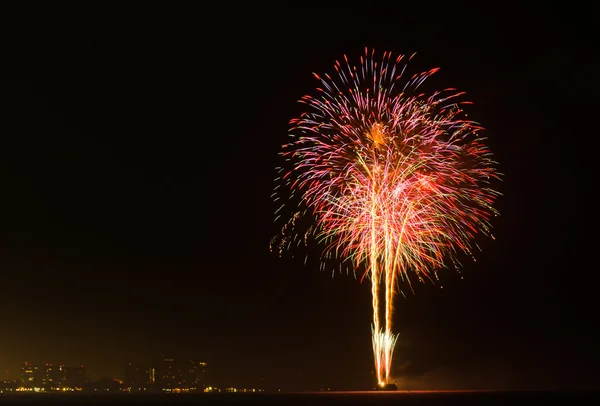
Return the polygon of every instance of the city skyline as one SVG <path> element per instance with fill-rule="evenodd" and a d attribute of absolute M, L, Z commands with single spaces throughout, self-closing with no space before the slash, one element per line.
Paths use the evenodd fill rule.
<path fill-rule="evenodd" d="M 4 376 L 2 378 L 6 380 L 15 380 L 22 379 L 23 367 L 30 366 L 38 368 L 45 367 L 51 367 L 55 366 L 69 368 L 85 368 L 85 364 L 77 363 L 51 362 L 31 362 L 26 360 L 22 362 L 18 369 L 12 370 L 3 369 Z M 126 371 L 129 366 L 147 367 L 153 365 L 163 362 L 166 360 L 175 360 L 175 358 L 162 353 L 154 355 L 153 359 L 144 361 L 132 360 L 123 361 L 123 371 L 114 375 L 96 376 L 96 374 L 92 374 L 92 376 L 98 379 L 107 378 L 122 378 L 126 375 Z M 187 357 L 186 357 L 176 359 L 179 361 L 183 359 L 190 362 L 196 362 L 208 367 L 208 363 L 204 361 Z"/>
<path fill-rule="evenodd" d="M 226 392 L 256 393 L 264 392 L 265 388 L 252 388 L 228 386 L 218 387 L 211 380 L 208 363 L 196 360 L 176 359 L 161 354 L 157 359 L 150 363 L 142 364 L 129 362 L 125 365 L 122 375 L 110 377 L 106 376 L 96 379 L 90 379 L 83 365 L 73 366 L 59 364 L 45 363 L 40 365 L 24 362 L 20 369 L 19 377 L 15 379 L 5 379 L 0 382 L 0 394 L 35 393 L 89 393 L 100 392 L 142 394 L 176 393 L 215 393 Z"/>
<path fill-rule="evenodd" d="M 0 304 L 3 308 L 0 368 L 16 373 L 24 362 L 81 365 L 96 378 L 118 376 L 126 362 L 148 363 L 159 354 L 208 362 L 216 386 L 280 388 L 287 391 L 333 387 L 342 389 L 371 388 L 375 383 L 371 345 L 371 291 L 360 274 L 320 271 L 321 246 L 307 248 L 308 257 L 280 258 L 268 251 L 271 239 L 280 231 L 274 223 L 272 196 L 281 145 L 288 141 L 289 120 L 304 111 L 298 99 L 320 85 L 313 75 L 331 72 L 345 53 L 355 59 L 367 48 L 412 56 L 413 71 L 441 68 L 424 86 L 465 90 L 469 117 L 480 123 L 503 177 L 493 228 L 495 240 L 482 241 L 459 273 L 441 269 L 439 284 L 415 284 L 415 292 L 397 298 L 393 322 L 398 336 L 392 374 L 401 389 L 504 389 L 598 387 L 598 343 L 595 260 L 595 222 L 597 75 L 600 65 L 596 50 L 593 14 L 564 5 L 471 7 L 348 1 L 342 7 L 219 5 L 199 11 L 190 5 L 51 3 L 12 6 L 3 42 L 5 53 L 0 89 L 3 100 L 0 155 Z"/>

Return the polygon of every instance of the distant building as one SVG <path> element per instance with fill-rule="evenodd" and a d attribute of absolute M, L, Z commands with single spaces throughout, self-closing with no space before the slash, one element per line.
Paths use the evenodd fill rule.
<path fill-rule="evenodd" d="M 172 391 L 183 386 L 183 376 L 182 371 L 175 359 L 168 357 L 164 357 L 158 369 L 160 378 L 158 383 L 160 387 L 163 391 Z"/>
<path fill-rule="evenodd" d="M 40 387 L 46 391 L 59 390 L 64 387 L 65 376 L 65 372 L 63 366 L 50 364 L 45 364 L 41 372 L 41 383 Z"/>
<path fill-rule="evenodd" d="M 190 360 L 181 361 L 168 357 L 163 357 L 162 361 L 157 369 L 158 373 L 157 385 L 161 391 L 172 392 L 203 392 L 207 385 L 208 364 L 202 361 Z"/>
<path fill-rule="evenodd" d="M 47 363 L 40 367 L 26 362 L 21 368 L 20 386 L 25 390 L 46 391 L 81 391 L 87 382 L 84 366 L 74 367 L 69 367 L 61 365 Z"/>
<path fill-rule="evenodd" d="M 20 379 L 22 387 L 27 388 L 33 388 L 38 387 L 38 388 L 42 386 L 42 376 L 39 368 L 37 365 L 33 365 L 27 362 L 25 362 L 21 369 L 21 375 Z"/>
<path fill-rule="evenodd" d="M 190 360 L 188 364 L 184 370 L 184 380 L 185 388 L 191 391 L 196 392 L 203 392 L 207 385 L 208 364 L 202 361 Z"/>
<path fill-rule="evenodd" d="M 156 388 L 156 368 L 154 367 L 135 364 L 130 362 L 127 366 L 125 373 L 124 384 L 125 388 L 132 392 L 140 392 L 151 391 Z"/>

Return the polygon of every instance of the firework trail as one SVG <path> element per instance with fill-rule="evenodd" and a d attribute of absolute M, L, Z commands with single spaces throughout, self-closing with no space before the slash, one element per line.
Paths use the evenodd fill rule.
<path fill-rule="evenodd" d="M 284 145 L 281 154 L 285 161 L 278 174 L 274 196 L 276 201 L 287 199 L 276 213 L 277 218 L 285 221 L 281 234 L 271 241 L 271 250 L 281 253 L 313 237 L 324 246 L 322 257 L 323 263 L 332 258 L 349 264 L 354 270 L 362 269 L 371 282 L 373 314 L 372 339 L 376 375 L 380 386 L 390 382 L 392 358 L 397 335 L 392 332 L 394 300 L 401 283 L 411 287 L 411 274 L 420 281 L 436 279 L 438 269 L 458 265 L 458 253 L 472 255 L 476 234 L 491 235 L 490 218 L 498 213 L 492 206 L 499 193 L 492 189 L 491 182 L 500 178 L 490 152 L 479 133 L 483 128 L 476 123 L 466 120 L 458 99 L 463 94 L 451 88 L 426 95 L 417 91 L 420 85 L 439 69 L 434 69 L 407 77 L 403 54 L 394 58 L 388 51 L 376 60 L 374 51 L 366 49 L 357 66 L 352 64 L 345 55 L 343 64 L 336 60 L 334 76 L 313 74 L 321 83 L 316 96 L 305 95 L 300 101 L 308 108 L 301 116 L 290 121 L 292 142 Z M 287 219 L 281 217 L 287 205 L 294 213 Z M 301 221 L 305 216 L 311 220 L 307 228 Z"/>

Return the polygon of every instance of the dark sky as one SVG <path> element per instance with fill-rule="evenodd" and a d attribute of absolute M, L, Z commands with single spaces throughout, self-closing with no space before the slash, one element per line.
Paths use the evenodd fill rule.
<path fill-rule="evenodd" d="M 438 88 L 457 87 L 473 102 L 468 115 L 483 124 L 504 178 L 494 226 L 496 241 L 484 241 L 476 263 L 466 263 L 462 273 L 444 275 L 444 286 L 419 285 L 415 295 L 398 299 L 395 321 L 400 337 L 395 358 L 395 372 L 403 388 L 515 388 L 592 386 L 598 381 L 597 203 L 597 106 L 599 62 L 590 9 L 473 7 L 417 2 L 409 8 L 352 2 L 330 9 L 300 3 L 288 9 L 224 3 L 211 9 L 171 3 L 63 2 L 56 5 L 20 6 L 3 13 L 0 142 L 0 246 L 2 325 L 0 336 L 0 367 L 15 379 L 22 361 L 84 364 L 94 377 L 122 375 L 126 361 L 150 361 L 162 352 L 181 358 L 201 358 L 212 364 L 215 383 L 292 389 L 370 387 L 374 383 L 370 337 L 370 287 L 351 276 L 320 272 L 316 263 L 273 256 L 267 246 L 275 232 L 271 194 L 280 145 L 287 141 L 288 120 L 303 111 L 296 101 L 318 85 L 311 72 L 329 72 L 342 54 L 357 55 L 367 46 L 379 52 L 416 53 L 414 69 L 442 68 L 430 81 Z"/>

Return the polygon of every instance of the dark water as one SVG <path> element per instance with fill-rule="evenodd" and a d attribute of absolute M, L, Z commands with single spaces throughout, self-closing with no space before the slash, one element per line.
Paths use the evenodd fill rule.
<path fill-rule="evenodd" d="M 587 391 L 583 392 L 557 392 L 546 391 L 542 392 L 436 392 L 419 393 L 393 392 L 334 392 L 312 393 L 260 393 L 254 394 L 240 393 L 177 395 L 140 395 L 122 394 L 116 395 L 38 394 L 0 395 L 0 405 L 11 403 L 24 404 L 52 403 L 57 404 L 133 404 L 137 403 L 142 404 L 165 405 L 184 403 L 193 403 L 207 405 L 299 405 L 319 406 L 324 405 L 399 405 L 403 406 L 456 405 L 464 406 L 469 405 L 527 406 L 536 405 L 600 405 L 600 392 Z"/>

